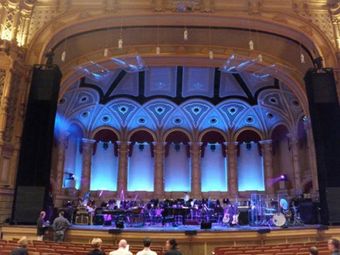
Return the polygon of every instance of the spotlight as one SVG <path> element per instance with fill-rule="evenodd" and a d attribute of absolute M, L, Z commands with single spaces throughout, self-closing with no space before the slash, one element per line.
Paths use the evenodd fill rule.
<path fill-rule="evenodd" d="M 287 179 L 288 179 L 286 174 L 281 174 L 280 176 L 280 180 L 283 181 L 287 181 Z"/>
<path fill-rule="evenodd" d="M 118 41 L 118 48 L 121 49 L 123 48 L 123 40 L 121 37 Z"/>

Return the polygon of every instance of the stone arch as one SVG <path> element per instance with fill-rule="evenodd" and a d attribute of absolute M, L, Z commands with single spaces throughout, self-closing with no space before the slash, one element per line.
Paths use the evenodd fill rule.
<path fill-rule="evenodd" d="M 239 142 L 242 141 L 246 141 L 246 142 L 250 141 L 254 141 L 259 142 L 257 141 L 263 140 L 263 136 L 260 131 L 252 127 L 245 127 L 236 132 L 236 133 L 234 137 L 235 138 L 234 140 Z"/>
<path fill-rule="evenodd" d="M 217 133 L 222 136 L 225 142 L 229 141 L 228 140 L 228 133 L 226 133 L 219 129 L 213 128 L 208 128 L 210 129 L 203 130 L 199 136 L 199 141 L 202 141 L 205 135 L 211 132 L 213 132 Z"/>
<path fill-rule="evenodd" d="M 156 141 L 156 135 L 152 130 L 145 128 L 139 128 L 132 130 L 128 135 L 128 141 L 131 141 L 131 139 L 134 139 L 134 141 L 140 142 L 144 139 L 149 142 Z"/>
<path fill-rule="evenodd" d="M 164 136 L 163 137 L 165 142 L 169 141 L 169 139 L 173 139 L 171 138 L 176 136 L 173 134 L 182 134 L 180 133 L 185 134 L 183 135 L 187 137 L 187 141 L 185 142 L 191 142 L 193 141 L 193 137 L 190 134 L 190 133 L 183 129 L 172 129 L 168 131 L 164 134 Z M 180 140 L 179 138 L 178 140 Z"/>

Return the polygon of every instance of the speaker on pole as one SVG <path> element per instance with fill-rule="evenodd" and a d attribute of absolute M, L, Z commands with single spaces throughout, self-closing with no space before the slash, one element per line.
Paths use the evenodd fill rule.
<path fill-rule="evenodd" d="M 336 84 L 332 68 L 322 68 L 319 66 L 316 68 L 308 70 L 305 76 L 305 82 L 309 105 L 310 114 L 314 138 L 316 155 L 318 174 L 318 178 L 320 197 L 320 212 L 321 224 L 330 224 L 337 223 L 338 219 L 329 218 L 335 212 L 339 211 L 340 203 L 330 203 L 333 199 L 329 199 L 327 191 L 331 188 L 340 187 L 340 128 L 340 112 L 336 89 Z"/>
<path fill-rule="evenodd" d="M 23 131 L 17 175 L 16 187 L 13 205 L 12 216 L 12 220 L 17 223 L 35 223 L 39 211 L 47 206 L 49 196 L 48 195 L 50 183 L 51 156 L 53 143 L 54 125 L 60 83 L 62 75 L 58 66 L 54 65 L 34 65 L 33 72 Z M 31 202 L 29 207 L 22 204 L 25 199 Z M 30 198 L 27 197 L 27 191 L 31 194 Z M 33 194 L 36 194 L 37 198 L 41 198 L 36 200 Z"/>

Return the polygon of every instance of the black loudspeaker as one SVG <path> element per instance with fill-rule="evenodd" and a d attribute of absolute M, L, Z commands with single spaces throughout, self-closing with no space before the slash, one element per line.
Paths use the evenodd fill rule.
<path fill-rule="evenodd" d="M 211 229 L 212 228 L 212 224 L 209 220 L 209 222 L 206 222 L 202 221 L 201 224 L 201 229 Z"/>
<path fill-rule="evenodd" d="M 195 230 L 187 230 L 186 232 L 185 230 L 185 235 L 188 236 L 193 236 L 197 235 L 197 231 Z"/>
<path fill-rule="evenodd" d="M 238 221 L 239 225 L 248 225 L 249 223 L 249 214 L 248 209 L 240 209 L 239 218 L 238 216 Z"/>
<path fill-rule="evenodd" d="M 108 233 L 109 231 L 109 234 L 121 234 L 122 233 L 122 229 L 109 229 Z"/>
<path fill-rule="evenodd" d="M 116 228 L 121 229 L 125 228 L 124 227 L 124 222 L 122 221 L 117 221 L 115 222 Z"/>
<path fill-rule="evenodd" d="M 268 228 L 264 228 L 266 229 L 258 229 L 257 232 L 259 234 L 266 234 L 271 232 L 272 231 Z"/>
<path fill-rule="evenodd" d="M 19 186 L 41 187 L 45 189 L 43 204 L 35 205 L 41 209 L 46 208 L 51 202 L 49 194 L 50 184 L 51 155 L 53 143 L 54 125 L 59 90 L 59 86 L 62 76 L 58 66 L 54 65 L 50 66 L 40 65 L 33 66 L 33 73 L 23 130 L 19 161 L 17 173 L 16 189 L 14 198 L 12 214 L 12 221 L 20 223 L 18 216 L 23 214 L 24 207 L 16 201 L 21 199 L 21 192 Z M 31 218 L 30 222 L 35 224 L 38 214 Z"/>
<path fill-rule="evenodd" d="M 318 223 L 318 219 L 317 208 L 316 204 L 311 201 L 302 201 L 304 202 L 300 202 L 299 207 L 300 218 L 304 224 L 314 224 Z"/>
<path fill-rule="evenodd" d="M 104 225 L 104 216 L 101 214 L 97 214 L 94 216 L 93 223 L 95 225 Z"/>
<path fill-rule="evenodd" d="M 12 223 L 19 224 L 17 223 L 25 224 L 29 224 L 32 222 L 32 218 L 36 220 L 42 207 L 44 201 L 45 191 L 45 187 L 20 186 L 18 186 L 16 195 L 15 208 L 20 208 L 20 210 L 16 210 L 15 215 L 15 221 Z"/>
<path fill-rule="evenodd" d="M 340 191 L 340 187 L 329 187 L 326 189 L 327 197 L 327 201 L 329 209 L 329 220 L 330 224 L 339 224 L 340 222 L 340 195 L 339 197 Z"/>
<path fill-rule="evenodd" d="M 333 70 L 329 68 L 309 69 L 305 76 L 305 81 L 310 113 L 314 139 L 318 172 L 318 178 L 320 197 L 320 212 L 321 224 L 336 223 L 334 222 L 329 222 L 329 216 L 340 210 L 340 203 L 330 203 L 327 197 L 327 188 L 340 187 L 340 132 L 340 110 L 336 90 L 336 85 Z"/>

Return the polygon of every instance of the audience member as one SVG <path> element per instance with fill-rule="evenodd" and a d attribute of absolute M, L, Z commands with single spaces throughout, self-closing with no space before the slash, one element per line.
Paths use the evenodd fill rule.
<path fill-rule="evenodd" d="M 99 238 L 94 238 L 93 240 L 92 238 L 91 245 L 94 249 L 87 254 L 89 255 L 105 255 L 105 253 L 101 248 L 102 240 Z"/>
<path fill-rule="evenodd" d="M 182 254 L 177 248 L 177 243 L 175 239 L 171 239 L 166 241 L 166 246 L 165 244 L 166 251 L 164 255 L 182 255 Z"/>
<path fill-rule="evenodd" d="M 331 253 L 331 255 L 340 255 L 340 250 L 339 252 L 340 244 L 340 243 L 338 239 L 333 238 L 328 240 L 328 248 Z"/>
<path fill-rule="evenodd" d="M 129 246 L 126 240 L 124 239 L 120 240 L 120 241 L 118 245 L 118 249 L 113 251 L 108 254 L 110 255 L 132 255 L 132 254 L 129 250 Z"/>
<path fill-rule="evenodd" d="M 314 246 L 310 248 L 309 251 L 309 255 L 318 255 L 319 253 L 317 247 Z"/>
<path fill-rule="evenodd" d="M 43 239 L 44 235 L 47 230 L 48 229 L 49 221 L 45 221 L 46 212 L 45 211 L 41 211 L 39 215 L 39 217 L 37 221 L 37 240 L 39 241 L 43 241 Z"/>
<path fill-rule="evenodd" d="M 144 249 L 141 251 L 137 252 L 137 254 L 135 255 L 157 255 L 157 253 L 151 250 L 150 247 L 151 243 L 151 239 L 147 238 L 146 237 L 143 241 Z"/>
<path fill-rule="evenodd" d="M 18 243 L 19 247 L 15 248 L 11 253 L 11 255 L 28 255 L 27 244 L 28 246 L 28 241 L 26 237 L 27 236 L 23 236 L 22 238 L 18 240 Z"/>
<path fill-rule="evenodd" d="M 65 232 L 71 225 L 71 223 L 64 217 L 64 213 L 62 210 L 59 214 L 59 217 L 58 217 L 54 220 L 52 225 L 54 232 L 54 241 L 57 242 L 63 242 L 64 240 Z"/>

